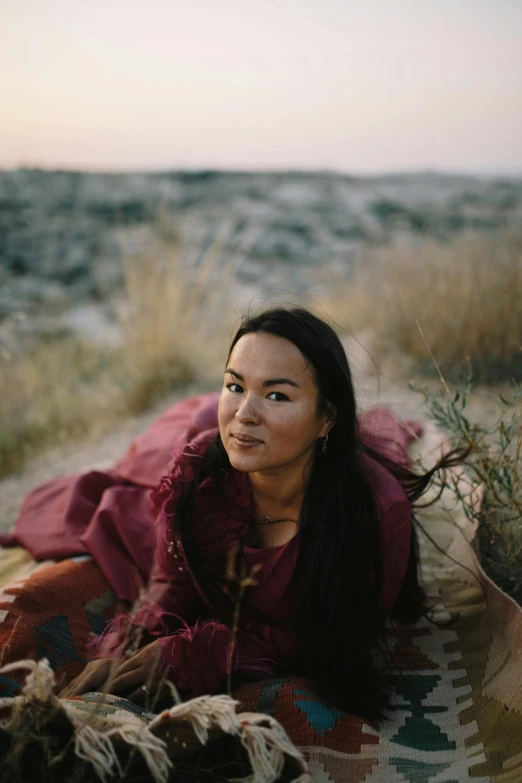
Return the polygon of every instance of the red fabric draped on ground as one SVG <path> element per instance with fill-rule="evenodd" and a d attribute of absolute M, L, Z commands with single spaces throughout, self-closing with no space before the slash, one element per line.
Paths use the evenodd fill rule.
<path fill-rule="evenodd" d="M 167 470 L 177 439 L 191 429 L 195 433 L 217 426 L 217 394 L 207 394 L 190 398 L 168 409 L 146 431 L 132 443 L 126 454 L 107 472 L 96 471 L 56 478 L 38 487 L 27 495 L 22 505 L 13 535 L 0 536 L 0 545 L 21 545 L 36 559 L 59 558 L 88 553 L 93 556 L 119 598 L 133 602 L 147 582 L 151 571 L 156 543 L 156 531 L 149 494 Z"/>

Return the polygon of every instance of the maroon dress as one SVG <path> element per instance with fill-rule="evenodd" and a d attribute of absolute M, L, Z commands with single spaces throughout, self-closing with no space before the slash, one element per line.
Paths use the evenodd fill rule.
<path fill-rule="evenodd" d="M 132 618 L 132 624 L 147 631 L 158 638 L 164 663 L 180 690 L 190 696 L 214 692 L 231 667 L 232 671 L 266 677 L 272 675 L 275 667 L 297 656 L 299 652 L 294 626 L 295 606 L 292 578 L 296 566 L 300 539 L 299 532 L 287 543 L 279 546 L 256 549 L 242 543 L 254 513 L 253 497 L 248 475 L 232 469 L 224 477 L 221 483 L 222 496 L 217 497 L 212 479 L 207 479 L 199 486 L 194 509 L 194 533 L 202 558 L 209 563 L 216 563 L 224 576 L 229 552 L 238 550 L 236 570 L 243 566 L 243 573 L 253 573 L 256 584 L 247 588 L 243 604 L 252 620 L 239 628 L 234 638 L 230 630 L 232 617 L 223 617 L 224 622 L 208 617 L 210 607 L 187 563 L 180 542 L 176 547 L 171 534 L 171 517 L 185 484 L 192 479 L 216 431 L 211 429 L 186 442 L 181 443 L 171 471 L 152 495 L 158 511 L 158 537 L 152 585 Z M 403 489 L 385 468 L 367 456 L 363 461 L 378 504 L 384 580 L 380 606 L 388 613 L 393 607 L 403 580 L 409 553 L 411 530 L 411 508 Z M 128 637 L 128 624 L 120 619 L 101 641 L 97 653 L 98 657 L 123 655 Z"/>

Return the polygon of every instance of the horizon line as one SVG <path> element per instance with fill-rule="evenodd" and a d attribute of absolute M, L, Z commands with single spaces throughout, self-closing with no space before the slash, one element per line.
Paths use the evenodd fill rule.
<path fill-rule="evenodd" d="M 93 175 L 143 175 L 148 176 L 172 174 L 247 175 L 324 175 L 348 177 L 355 179 L 369 179 L 383 177 L 400 177 L 428 175 L 446 177 L 483 178 L 502 178 L 517 179 L 522 178 L 522 168 L 509 170 L 503 168 L 463 169 L 454 169 L 442 167 L 395 168 L 376 170 L 364 170 L 356 171 L 342 168 L 322 167 L 311 168 L 297 167 L 250 168 L 246 167 L 224 167 L 203 165 L 199 166 L 127 167 L 106 168 L 102 167 L 83 167 L 62 165 L 28 164 L 12 166 L 0 166 L 0 173 L 29 171 L 45 173 L 79 173 Z"/>

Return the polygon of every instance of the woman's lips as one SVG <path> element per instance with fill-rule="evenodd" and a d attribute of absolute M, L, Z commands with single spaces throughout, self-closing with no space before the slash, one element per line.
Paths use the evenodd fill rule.
<path fill-rule="evenodd" d="M 237 447 L 241 449 L 251 449 L 258 446 L 263 444 L 263 441 L 257 439 L 247 438 L 236 434 L 232 434 L 232 437 Z"/>

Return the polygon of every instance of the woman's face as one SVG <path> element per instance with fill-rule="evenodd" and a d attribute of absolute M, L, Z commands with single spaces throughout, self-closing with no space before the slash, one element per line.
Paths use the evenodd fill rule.
<path fill-rule="evenodd" d="M 225 373 L 223 388 L 219 404 L 219 427 L 222 440 L 233 468 L 248 473 L 261 472 L 277 473 L 305 465 L 313 452 L 317 438 L 324 437 L 331 425 L 330 420 L 318 411 L 318 389 L 311 369 L 297 347 L 288 340 L 270 334 L 252 333 L 242 336 L 233 348 Z"/>

